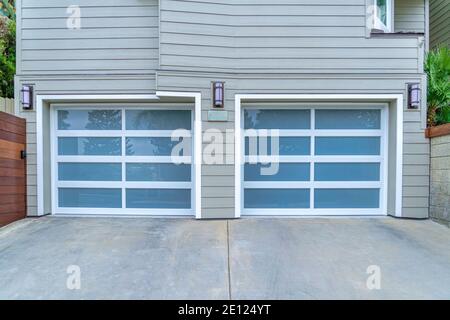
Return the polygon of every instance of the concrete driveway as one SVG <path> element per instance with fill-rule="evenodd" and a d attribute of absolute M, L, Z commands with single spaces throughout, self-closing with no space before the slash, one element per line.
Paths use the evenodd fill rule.
<path fill-rule="evenodd" d="M 65 218 L 46 217 L 37 219 L 27 219 L 0 229 L 0 299 L 259 299 L 377 299 L 381 298 L 450 299 L 450 229 L 429 221 L 398 220 L 391 218 L 282 219 L 245 219 L 229 221 L 198 221 L 185 219 L 129 218 Z M 67 286 L 74 287 L 80 279 L 80 290 L 69 290 Z M 367 283 L 368 276 L 371 289 L 379 283 L 380 289 L 368 290 Z M 369 266 L 374 273 L 366 274 Z"/>

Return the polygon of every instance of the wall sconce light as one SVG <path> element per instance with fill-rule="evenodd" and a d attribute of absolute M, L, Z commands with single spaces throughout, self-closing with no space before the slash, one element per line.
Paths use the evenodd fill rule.
<path fill-rule="evenodd" d="M 213 107 L 216 108 L 223 108 L 224 106 L 224 82 L 213 82 Z"/>
<path fill-rule="evenodd" d="M 23 85 L 21 91 L 21 100 L 22 108 L 25 110 L 32 110 L 33 108 L 33 87 L 28 85 Z"/>
<path fill-rule="evenodd" d="M 408 84 L 408 109 L 419 109 L 421 101 L 421 93 L 420 84 L 416 83 L 410 83 L 412 84 Z"/>

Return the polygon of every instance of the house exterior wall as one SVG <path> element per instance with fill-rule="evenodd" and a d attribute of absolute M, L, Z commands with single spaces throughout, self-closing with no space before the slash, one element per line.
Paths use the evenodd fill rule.
<path fill-rule="evenodd" d="M 156 89 L 156 69 L 158 69 L 158 48 L 159 44 L 158 29 L 159 12 L 157 0 L 103 0 L 99 1 L 81 0 L 76 1 L 62 0 L 17 0 L 17 67 L 16 88 L 20 88 L 22 84 L 34 85 L 35 94 L 141 94 L 154 93 Z M 34 111 L 21 111 L 17 103 L 16 114 L 27 119 L 27 148 L 28 154 L 27 167 L 28 215 L 37 215 L 36 115 Z M 71 5 L 79 5 L 81 9 L 81 30 L 68 30 L 66 25 L 69 15 L 66 10 Z M 16 101 L 20 101 L 18 89 L 16 90 Z"/>
<path fill-rule="evenodd" d="M 425 0 L 396 0 L 394 8 L 394 28 L 396 32 L 418 32 L 425 33 Z"/>
<path fill-rule="evenodd" d="M 366 38 L 366 0 L 326 1 L 289 1 L 287 5 L 280 6 L 277 1 L 228 1 L 204 2 L 164 0 L 161 3 L 161 32 L 160 65 L 162 70 L 205 71 L 217 72 L 264 73 L 353 73 L 418 73 L 418 63 L 417 38 L 402 39 Z"/>
<path fill-rule="evenodd" d="M 443 45 L 450 46 L 450 2 L 447 0 L 430 0 L 430 47 L 434 48 L 439 45 Z"/>
<path fill-rule="evenodd" d="M 235 110 L 234 98 L 236 94 L 262 93 L 300 93 L 402 94 L 406 97 L 407 82 L 420 82 L 423 88 L 427 85 L 423 74 L 424 38 L 422 34 L 403 36 L 386 35 L 368 36 L 366 28 L 367 6 L 371 1 L 361 0 L 291 0 L 280 3 L 274 0 L 204 0 L 191 1 L 159 0 L 159 10 L 157 0 L 104 0 L 94 5 L 93 1 L 83 0 L 76 1 L 86 15 L 85 30 L 78 34 L 61 26 L 66 6 L 75 1 L 47 0 L 19 0 L 18 5 L 19 45 L 17 88 L 26 83 L 35 85 L 35 94 L 150 94 L 158 91 L 184 91 L 202 93 L 202 129 L 216 128 L 223 131 L 234 128 Z M 404 110 L 403 216 L 422 218 L 428 216 L 429 166 L 429 141 L 422 136 L 425 125 L 425 101 L 418 111 Z M 234 166 L 229 164 L 217 165 L 202 165 L 202 218 L 234 218 Z M 16 112 L 28 120 L 29 178 L 29 215 L 36 214 L 36 129 L 34 112 L 21 111 L 17 103 Z M 396 9 L 399 22 L 396 27 L 420 32 L 424 31 L 424 1 L 416 1 L 396 0 Z M 228 113 L 228 122 L 208 122 L 207 111 L 211 109 L 211 81 L 225 81 L 225 109 Z M 55 18 L 59 27 L 53 27 L 48 18 Z M 59 46 L 58 55 L 52 51 Z"/>
<path fill-rule="evenodd" d="M 431 171 L 430 216 L 434 219 L 450 226 L 450 134 L 437 137 L 431 138 Z"/>
<path fill-rule="evenodd" d="M 41 75 L 58 74 L 143 74 L 154 73 L 158 66 L 158 5 L 157 0 L 130 0 L 118 1 L 112 0 L 94 1 L 82 0 L 78 1 L 62 0 L 21 0 L 18 4 L 21 30 L 19 74 L 37 74 Z M 70 9 L 70 5 L 78 5 L 81 9 L 80 15 L 81 21 L 80 29 L 68 29 L 67 25 L 72 23 Z"/>

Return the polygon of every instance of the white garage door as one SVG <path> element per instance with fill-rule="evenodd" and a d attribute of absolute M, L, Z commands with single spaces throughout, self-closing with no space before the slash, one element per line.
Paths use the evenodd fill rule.
<path fill-rule="evenodd" d="M 143 214 L 166 215 L 193 215 L 194 186 L 192 152 L 193 115 L 192 110 L 184 108 L 166 108 L 148 107 L 144 108 L 126 107 L 59 107 L 52 110 L 53 138 L 52 156 L 53 190 L 53 212 L 60 214 Z M 172 140 L 172 134 L 175 129 L 183 129 L 178 132 L 182 137 Z M 175 146 L 184 147 L 173 156 L 172 151 Z"/>
<path fill-rule="evenodd" d="M 245 131 L 242 151 L 245 156 L 245 162 L 243 166 L 242 199 L 242 213 L 250 215 L 372 215 L 386 214 L 386 193 L 385 182 L 387 173 L 385 163 L 386 153 L 387 117 L 386 106 L 372 105 L 350 107 L 330 106 L 279 108 L 255 106 L 244 108 L 242 112 L 242 124 Z"/>

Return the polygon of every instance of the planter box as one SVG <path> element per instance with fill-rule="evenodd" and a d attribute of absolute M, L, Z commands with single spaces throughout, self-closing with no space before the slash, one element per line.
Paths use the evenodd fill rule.
<path fill-rule="evenodd" d="M 441 136 L 450 135 L 450 123 L 446 123 L 448 124 L 445 124 L 433 127 L 427 128 L 425 131 L 425 136 L 428 138 L 432 138 Z"/>

